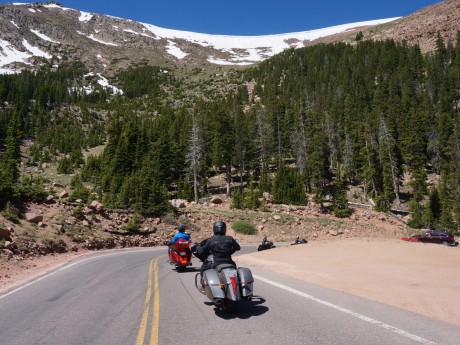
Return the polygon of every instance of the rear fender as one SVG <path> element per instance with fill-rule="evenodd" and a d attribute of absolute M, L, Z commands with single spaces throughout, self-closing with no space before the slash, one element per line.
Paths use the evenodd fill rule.
<path fill-rule="evenodd" d="M 216 270 L 212 269 L 209 269 L 203 272 L 203 278 L 205 286 L 205 289 L 207 297 L 211 300 L 217 299 L 221 299 L 225 298 L 224 290 L 222 289 L 220 280 Z"/>
<path fill-rule="evenodd" d="M 219 278 L 223 285 L 225 292 L 226 298 L 227 298 L 233 301 L 237 301 L 240 300 L 240 287 L 238 274 L 236 269 L 232 267 L 233 268 L 225 268 L 221 270 L 218 274 Z"/>

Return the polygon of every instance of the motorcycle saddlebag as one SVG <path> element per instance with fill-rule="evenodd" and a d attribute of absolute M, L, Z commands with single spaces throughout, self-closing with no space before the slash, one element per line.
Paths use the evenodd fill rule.
<path fill-rule="evenodd" d="M 211 300 L 216 299 L 221 299 L 225 298 L 224 292 L 221 287 L 220 282 L 220 280 L 217 271 L 213 269 L 208 269 L 203 272 L 203 279 L 205 283 L 205 288 L 207 297 Z"/>
<path fill-rule="evenodd" d="M 241 286 L 241 295 L 244 297 L 248 297 L 253 295 L 253 284 L 254 280 L 252 274 L 252 273 L 249 268 L 241 267 L 239 267 L 237 271 L 238 271 L 238 275 Z"/>

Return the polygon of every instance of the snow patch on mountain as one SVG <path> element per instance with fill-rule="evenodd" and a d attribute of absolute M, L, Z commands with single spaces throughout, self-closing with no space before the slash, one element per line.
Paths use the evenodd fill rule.
<path fill-rule="evenodd" d="M 28 59 L 34 56 L 41 57 L 48 59 L 52 57 L 51 55 L 41 50 L 41 49 L 30 44 L 27 40 L 23 39 L 22 44 L 25 47 L 26 51 L 21 51 L 17 49 L 9 42 L 5 40 L 0 39 L 0 73 L 6 74 L 17 73 L 16 69 L 5 67 L 10 64 L 15 63 L 20 63 L 29 64 Z"/>
<path fill-rule="evenodd" d="M 43 40 L 48 41 L 50 42 L 59 44 L 59 42 L 53 40 L 44 34 L 39 32 L 38 30 L 33 30 L 31 29 L 30 31 Z"/>
<path fill-rule="evenodd" d="M 111 42 L 107 42 L 99 39 L 97 38 L 92 34 L 88 36 L 84 33 L 80 31 L 76 31 L 77 33 L 90 39 L 94 41 L 105 45 L 112 46 L 119 46 L 116 44 Z"/>
<path fill-rule="evenodd" d="M 49 59 L 52 57 L 51 55 L 43 51 L 37 47 L 31 45 L 27 40 L 23 39 L 22 43 L 27 50 L 31 53 L 31 56 L 36 56 L 43 57 Z"/>
<path fill-rule="evenodd" d="M 91 77 L 96 77 L 97 79 L 97 83 L 105 89 L 109 91 L 113 94 L 123 95 L 123 90 L 120 89 L 110 84 L 108 80 L 103 76 L 99 73 L 89 72 L 91 73 L 86 74 L 83 76 L 84 78 Z M 92 85 L 91 85 L 80 88 L 78 88 L 74 87 L 69 89 L 69 91 L 74 92 L 83 92 L 86 94 L 90 94 L 94 92 L 95 91 Z"/>
<path fill-rule="evenodd" d="M 158 39 L 181 39 L 198 44 L 204 47 L 210 47 L 230 53 L 231 59 L 224 60 L 230 64 L 251 63 L 259 62 L 267 58 L 290 48 L 298 48 L 303 47 L 303 41 L 311 41 L 319 38 L 341 33 L 365 26 L 370 26 L 387 23 L 400 18 L 400 17 L 377 20 L 365 21 L 339 25 L 326 28 L 301 32 L 274 35 L 254 36 L 237 36 L 215 35 L 168 29 L 163 28 L 149 24 L 141 23 L 145 29 L 151 32 Z M 214 59 L 211 56 L 207 61 L 225 62 L 221 59 Z M 243 52 L 244 58 L 242 57 L 241 50 L 247 51 Z"/>
<path fill-rule="evenodd" d="M 168 45 L 166 46 L 166 50 L 169 54 L 174 56 L 179 59 L 183 59 L 184 57 L 188 55 L 188 54 L 184 52 L 173 42 L 169 40 L 168 41 Z"/>
<path fill-rule="evenodd" d="M 93 14 L 85 12 L 80 11 L 80 15 L 79 20 L 81 22 L 86 22 L 90 21 L 93 17 Z"/>
<path fill-rule="evenodd" d="M 8 68 L 4 68 L 4 66 L 8 65 L 15 62 L 25 62 L 30 56 L 30 54 L 26 52 L 22 52 L 16 49 L 7 41 L 0 39 L 0 73 L 9 74 L 16 73 L 15 69 Z"/>

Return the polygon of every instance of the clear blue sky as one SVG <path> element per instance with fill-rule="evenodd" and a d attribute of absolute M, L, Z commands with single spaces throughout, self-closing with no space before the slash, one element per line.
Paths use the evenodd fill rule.
<path fill-rule="evenodd" d="M 235 0 L 231 1 L 219 0 L 103 0 L 58 0 L 62 6 L 89 12 L 110 15 L 142 22 L 166 28 L 212 34 L 233 35 L 258 35 L 288 33 L 322 28 L 341 24 L 394 17 L 405 16 L 429 5 L 441 2 L 441 0 L 270 0 Z"/>

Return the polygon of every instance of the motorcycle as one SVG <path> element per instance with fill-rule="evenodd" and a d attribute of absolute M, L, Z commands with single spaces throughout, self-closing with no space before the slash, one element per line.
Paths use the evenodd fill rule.
<path fill-rule="evenodd" d="M 260 251 L 269 249 L 277 247 L 273 244 L 273 242 L 272 241 L 268 241 L 267 236 L 264 236 L 261 244 L 259 245 L 257 250 Z"/>
<path fill-rule="evenodd" d="M 308 243 L 308 241 L 304 239 L 299 237 L 298 235 L 294 240 L 294 243 L 291 243 L 291 245 L 295 245 L 300 244 Z"/>
<path fill-rule="evenodd" d="M 168 260 L 171 265 L 174 265 L 177 271 L 181 272 L 185 271 L 186 267 L 192 265 L 191 259 L 192 253 L 190 249 L 190 244 L 191 242 L 183 238 L 179 238 L 175 243 L 173 243 L 166 241 L 164 244 L 168 246 Z"/>
<path fill-rule="evenodd" d="M 241 267 L 236 268 L 233 264 L 222 264 L 213 269 L 208 269 L 203 272 L 202 281 L 200 277 L 200 273 L 197 273 L 195 277 L 195 285 L 198 291 L 203 294 L 219 308 L 227 313 L 233 313 L 237 310 L 238 303 L 241 299 L 250 301 L 253 296 L 253 286 L 254 280 L 252 276 L 252 273 L 249 268 Z M 200 286 L 204 286 L 204 290 L 200 289 Z"/>

